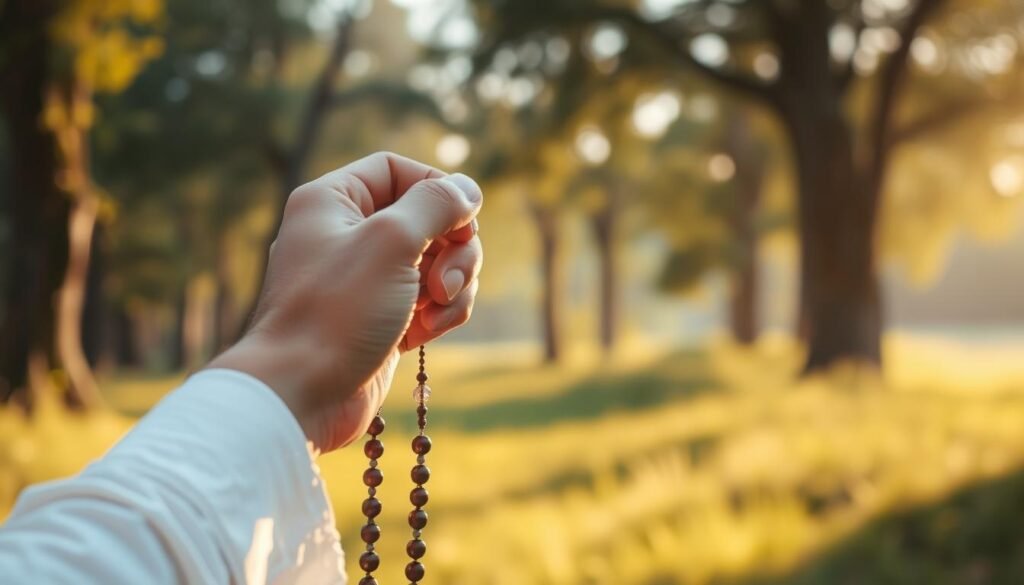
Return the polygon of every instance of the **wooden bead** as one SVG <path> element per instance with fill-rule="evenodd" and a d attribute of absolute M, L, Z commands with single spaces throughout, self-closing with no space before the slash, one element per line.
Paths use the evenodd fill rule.
<path fill-rule="evenodd" d="M 430 477 L 430 471 L 427 466 L 420 464 L 413 467 L 411 473 L 411 477 L 414 483 L 421 485 L 427 483 Z"/>
<path fill-rule="evenodd" d="M 384 447 L 382 441 L 375 439 L 373 439 L 366 442 L 364 446 L 364 454 L 371 459 L 378 459 L 384 454 Z"/>
<path fill-rule="evenodd" d="M 429 378 L 429 376 L 424 372 L 422 371 L 417 374 L 416 379 L 418 383 L 422 384 L 427 382 Z"/>
<path fill-rule="evenodd" d="M 369 518 L 374 518 L 380 514 L 382 509 L 382 504 L 376 497 L 370 497 L 363 501 L 362 508 L 363 515 Z"/>
<path fill-rule="evenodd" d="M 369 468 L 363 472 L 363 483 L 368 486 L 375 487 L 380 486 L 383 480 L 383 475 L 379 468 Z"/>
<path fill-rule="evenodd" d="M 426 546 L 425 542 L 419 539 L 409 540 L 407 544 L 406 551 L 409 557 L 413 559 L 419 559 L 423 557 L 426 551 Z"/>
<path fill-rule="evenodd" d="M 377 569 L 380 563 L 380 559 L 378 555 L 370 550 L 361 554 L 359 561 L 359 565 L 361 569 L 367 572 L 371 572 Z"/>
<path fill-rule="evenodd" d="M 371 544 L 377 542 L 382 534 L 379 526 L 375 524 L 365 524 L 361 530 L 361 538 L 364 543 Z"/>
<path fill-rule="evenodd" d="M 383 418 L 377 414 L 371 422 L 368 429 L 368 434 L 373 435 L 377 435 L 381 434 L 384 430 L 385 426 L 385 422 Z"/>
<path fill-rule="evenodd" d="M 416 529 L 422 529 L 427 525 L 428 519 L 427 513 L 424 510 L 418 509 L 410 512 L 408 518 L 408 522 L 411 528 Z"/>
<path fill-rule="evenodd" d="M 360 580 L 358 585 L 379 585 L 377 580 L 371 576 L 367 575 Z"/>
<path fill-rule="evenodd" d="M 418 435 L 412 439 L 412 450 L 417 454 L 427 454 L 431 450 L 432 444 L 428 436 L 424 435 Z"/>
<path fill-rule="evenodd" d="M 405 571 L 406 578 L 414 582 L 421 581 L 425 574 L 425 569 L 424 565 L 417 561 L 413 561 L 406 566 Z"/>
<path fill-rule="evenodd" d="M 429 495 L 426 489 L 422 487 L 415 487 L 410 493 L 410 502 L 417 507 L 423 507 L 428 501 Z"/>

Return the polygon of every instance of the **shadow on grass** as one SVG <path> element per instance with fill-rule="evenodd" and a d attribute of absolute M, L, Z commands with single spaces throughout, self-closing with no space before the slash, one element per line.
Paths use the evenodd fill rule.
<path fill-rule="evenodd" d="M 1017 585 L 1024 584 L 1024 470 L 1003 478 L 965 488 L 941 502 L 894 513 L 876 520 L 790 574 L 771 578 L 758 578 L 728 582 L 732 585 Z"/>
<path fill-rule="evenodd" d="M 715 388 L 716 384 L 709 375 L 703 354 L 692 352 L 675 355 L 643 370 L 626 374 L 596 374 L 568 387 L 560 393 L 547 396 L 504 400 L 470 407 L 437 409 L 431 412 L 430 425 L 451 428 L 466 432 L 478 432 L 543 426 L 560 422 L 591 419 L 615 411 L 633 411 L 654 407 L 668 402 L 692 397 Z M 396 424 L 406 430 L 412 427 L 412 421 L 401 419 Z"/>

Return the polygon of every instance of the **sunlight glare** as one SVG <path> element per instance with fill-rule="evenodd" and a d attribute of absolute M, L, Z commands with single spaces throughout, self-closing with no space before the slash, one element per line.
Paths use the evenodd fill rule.
<path fill-rule="evenodd" d="M 989 174 L 992 185 L 996 191 L 1000 196 L 1008 198 L 1019 196 L 1024 188 L 1024 156 L 1020 155 L 1016 155 L 1004 159 L 991 167 Z"/>
<path fill-rule="evenodd" d="M 591 37 L 589 45 L 589 50 L 592 56 L 596 60 L 603 60 L 615 58 L 626 48 L 628 40 L 621 28 L 616 25 L 610 24 L 601 24 L 594 32 Z"/>
<path fill-rule="evenodd" d="M 690 51 L 694 58 L 699 62 L 710 67 L 719 67 L 725 64 L 729 57 L 729 49 L 727 44 L 722 37 L 716 34 L 709 33 L 705 33 L 694 38 L 690 45 Z"/>
<path fill-rule="evenodd" d="M 589 126 L 584 128 L 577 134 L 575 142 L 576 152 L 581 159 L 588 164 L 594 166 L 600 165 L 607 161 L 611 153 L 611 145 L 607 137 L 597 128 L 593 126 Z"/>
<path fill-rule="evenodd" d="M 780 69 L 780 64 L 777 56 L 768 52 L 762 52 L 757 55 L 753 62 L 753 68 L 756 75 L 762 79 L 770 81 L 778 77 Z"/>
<path fill-rule="evenodd" d="M 471 151 L 471 146 L 468 140 L 464 136 L 457 134 L 447 134 L 440 139 L 437 144 L 435 153 L 438 160 L 442 165 L 448 168 L 458 167 L 467 159 Z"/>
<path fill-rule="evenodd" d="M 715 182 L 725 182 L 731 179 L 735 174 L 736 168 L 734 160 L 728 155 L 723 153 L 719 153 L 712 156 L 708 162 L 708 174 Z"/>
<path fill-rule="evenodd" d="M 678 118 L 681 108 L 681 102 L 677 93 L 668 90 L 655 94 L 644 94 L 637 99 L 632 116 L 633 125 L 638 134 L 647 138 L 656 138 L 662 136 L 673 122 Z"/>

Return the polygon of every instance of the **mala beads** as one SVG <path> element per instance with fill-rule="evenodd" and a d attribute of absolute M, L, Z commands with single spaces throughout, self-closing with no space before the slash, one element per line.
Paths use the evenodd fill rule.
<path fill-rule="evenodd" d="M 427 512 L 423 508 L 430 497 L 424 485 L 430 479 L 430 471 L 426 464 L 426 455 L 431 449 L 432 444 L 425 432 L 428 409 L 426 405 L 432 391 L 426 383 L 428 379 L 425 369 L 425 347 L 419 346 L 419 365 L 413 397 L 416 403 L 418 433 L 412 440 L 412 450 L 416 456 L 416 463 L 409 474 L 415 486 L 410 493 L 410 501 L 414 508 L 408 515 L 408 523 L 412 531 L 412 539 L 407 543 L 406 551 L 411 560 L 405 567 L 405 575 L 411 585 L 418 585 L 425 575 L 425 568 L 421 561 L 426 552 L 426 543 L 420 538 L 428 520 Z M 381 531 L 375 520 L 382 510 L 381 502 L 376 497 L 377 489 L 383 481 L 383 475 L 378 466 L 378 459 L 384 454 L 384 444 L 377 438 L 385 429 L 385 422 L 378 411 L 368 428 L 369 438 L 364 446 L 364 453 L 369 460 L 369 464 L 363 475 L 363 483 L 368 487 L 368 497 L 363 502 L 362 511 L 367 520 L 361 531 L 361 538 L 367 547 L 359 559 L 359 566 L 367 574 L 359 580 L 359 585 L 379 585 L 373 573 L 380 565 L 380 557 L 375 551 L 375 545 L 380 538 Z"/>
<path fill-rule="evenodd" d="M 377 466 L 379 457 L 383 455 L 384 449 L 383 443 L 377 438 L 384 430 L 385 422 L 379 412 L 371 422 L 367 431 L 371 438 L 364 444 L 364 453 L 369 459 L 369 466 L 363 473 L 363 483 L 368 487 L 368 496 L 362 504 L 362 511 L 368 522 L 361 528 L 361 539 L 366 545 L 366 549 L 359 558 L 359 566 L 367 574 L 359 581 L 359 585 L 378 585 L 377 580 L 371 575 L 379 566 L 380 560 L 375 551 L 375 544 L 379 539 L 381 534 L 380 527 L 376 524 L 375 519 L 381 512 L 382 504 L 376 497 L 376 488 L 383 482 L 383 474 Z"/>
<path fill-rule="evenodd" d="M 422 509 L 429 499 L 428 491 L 422 486 L 430 479 L 430 470 L 425 464 L 425 455 L 431 450 L 431 441 L 425 433 L 427 409 L 426 403 L 430 396 L 431 390 L 426 384 L 428 377 L 425 371 L 425 351 L 422 345 L 419 351 L 419 371 L 417 375 L 418 384 L 412 393 L 417 403 L 417 420 L 419 432 L 412 442 L 412 449 L 416 456 L 416 465 L 412 468 L 411 477 L 416 486 L 410 493 L 410 500 L 414 507 L 407 518 L 412 531 L 412 539 L 407 543 L 406 552 L 412 560 L 405 568 L 405 575 L 413 585 L 419 582 L 424 576 L 425 568 L 419 560 L 426 553 L 426 545 L 420 538 L 422 529 L 427 525 L 428 514 Z"/>

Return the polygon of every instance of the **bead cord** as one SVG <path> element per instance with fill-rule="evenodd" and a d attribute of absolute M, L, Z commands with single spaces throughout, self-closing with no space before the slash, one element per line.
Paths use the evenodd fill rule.
<path fill-rule="evenodd" d="M 425 576 L 425 568 L 420 560 L 426 553 L 426 544 L 421 538 L 422 530 L 428 522 L 427 512 L 423 508 L 429 499 L 429 495 L 424 485 L 430 479 L 430 471 L 426 464 L 425 455 L 430 451 L 431 442 L 425 431 L 428 410 L 426 403 L 430 395 L 430 390 L 426 383 L 429 378 L 425 370 L 425 347 L 419 346 L 419 370 L 416 377 L 418 385 L 414 391 L 414 397 L 417 402 L 417 424 L 419 431 L 412 441 L 412 449 L 416 456 L 416 464 L 412 469 L 410 474 L 415 486 L 410 493 L 410 501 L 414 507 L 407 519 L 412 532 L 412 539 L 407 543 L 406 551 L 411 560 L 405 567 L 405 575 L 411 585 L 417 585 Z"/>
<path fill-rule="evenodd" d="M 381 533 L 380 527 L 376 524 L 375 519 L 381 512 L 382 508 L 381 502 L 376 498 L 377 488 L 383 482 L 383 475 L 378 466 L 378 459 L 384 454 L 384 445 L 377 437 L 384 431 L 385 422 L 379 411 L 370 424 L 367 431 L 370 437 L 364 445 L 364 453 L 369 460 L 368 466 L 363 475 L 363 483 L 368 487 L 368 496 L 362 504 L 362 511 L 368 520 L 361 529 L 360 536 L 366 547 L 365 551 L 360 555 L 359 566 L 367 574 L 359 580 L 359 585 L 378 585 L 378 581 L 374 578 L 372 573 L 379 567 L 380 559 L 375 550 L 375 543 L 380 539 Z"/>

